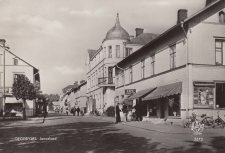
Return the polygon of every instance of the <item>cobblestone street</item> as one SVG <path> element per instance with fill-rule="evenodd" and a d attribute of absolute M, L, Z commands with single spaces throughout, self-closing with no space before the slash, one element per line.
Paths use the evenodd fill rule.
<path fill-rule="evenodd" d="M 114 122 L 114 118 L 106 117 L 75 116 L 55 115 L 51 114 L 46 120 L 45 123 L 42 123 L 42 118 L 30 118 L 25 121 L 21 120 L 15 121 L 11 120 L 5 121 L 1 120 L 0 135 L 0 151 L 4 152 L 19 152 L 23 153 L 38 152 L 47 152 L 45 153 L 54 152 L 82 152 L 127 152 L 131 153 L 142 152 L 189 152 L 193 151 L 198 152 L 224 152 L 225 148 L 224 146 L 225 138 L 224 129 L 205 129 L 202 136 L 194 136 L 191 130 L 180 126 L 162 125 L 155 125 L 145 122 L 130 122 L 115 124 Z M 20 139 L 24 139 L 24 137 L 35 137 L 29 139 L 37 139 L 35 140 L 17 140 Z M 197 138 L 201 138 L 204 140 L 194 140 Z M 52 139 L 50 140 L 44 140 L 46 139 Z"/>

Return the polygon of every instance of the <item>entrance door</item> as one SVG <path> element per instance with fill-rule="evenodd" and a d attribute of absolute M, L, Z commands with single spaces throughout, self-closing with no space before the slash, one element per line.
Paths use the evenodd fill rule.
<path fill-rule="evenodd" d="M 165 113 L 164 106 L 165 102 L 163 101 L 161 101 L 160 104 L 160 118 L 165 118 Z"/>

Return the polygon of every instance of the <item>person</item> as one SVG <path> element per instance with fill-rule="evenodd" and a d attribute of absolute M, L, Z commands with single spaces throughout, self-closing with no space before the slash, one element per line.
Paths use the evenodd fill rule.
<path fill-rule="evenodd" d="M 45 121 L 46 115 L 47 117 L 47 113 L 44 109 L 42 112 L 43 116 L 43 122 L 42 123 L 46 122 Z"/>
<path fill-rule="evenodd" d="M 123 103 L 123 109 L 122 107 L 123 117 L 123 121 L 126 122 L 127 120 L 127 107 L 125 103 Z"/>
<path fill-rule="evenodd" d="M 116 123 L 121 122 L 120 116 L 120 112 L 119 103 L 117 103 L 116 110 Z"/>
<path fill-rule="evenodd" d="M 68 117 L 68 108 L 66 108 L 66 113 Z"/>
<path fill-rule="evenodd" d="M 136 108 L 136 113 L 137 121 L 140 121 L 141 119 L 141 109 L 140 111 L 141 107 L 140 109 L 140 104 L 136 104 L 135 110 Z"/>
<path fill-rule="evenodd" d="M 78 105 L 77 111 L 76 109 L 77 113 L 78 117 L 79 115 L 80 109 Z"/>
<path fill-rule="evenodd" d="M 72 109 L 73 116 L 75 116 L 76 110 L 75 105 Z"/>

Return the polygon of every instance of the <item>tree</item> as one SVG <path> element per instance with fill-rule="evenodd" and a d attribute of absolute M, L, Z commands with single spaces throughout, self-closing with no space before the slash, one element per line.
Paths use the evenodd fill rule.
<path fill-rule="evenodd" d="M 15 96 L 17 100 L 22 99 L 23 101 L 23 118 L 26 119 L 26 114 L 25 110 L 26 112 L 25 106 L 26 100 L 34 100 L 36 97 L 36 93 L 34 85 L 32 84 L 28 78 L 24 75 L 18 75 L 18 73 L 14 79 L 14 82 L 12 88 L 12 92 L 14 96 Z"/>

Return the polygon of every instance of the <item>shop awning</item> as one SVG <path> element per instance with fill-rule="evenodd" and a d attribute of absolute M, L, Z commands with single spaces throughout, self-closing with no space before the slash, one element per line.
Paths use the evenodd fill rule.
<path fill-rule="evenodd" d="M 151 92 L 155 89 L 157 88 L 150 88 L 152 89 L 148 89 L 139 91 L 133 95 L 126 99 L 127 101 L 140 98 L 145 96 Z"/>
<path fill-rule="evenodd" d="M 145 97 L 141 99 L 143 100 L 149 100 L 156 99 L 172 95 L 182 93 L 182 82 L 178 82 L 178 83 L 171 84 L 163 86 L 158 87 L 152 92 Z"/>
<path fill-rule="evenodd" d="M 21 99 L 18 100 L 14 97 L 6 97 L 5 102 L 6 103 L 23 103 L 23 100 Z"/>

